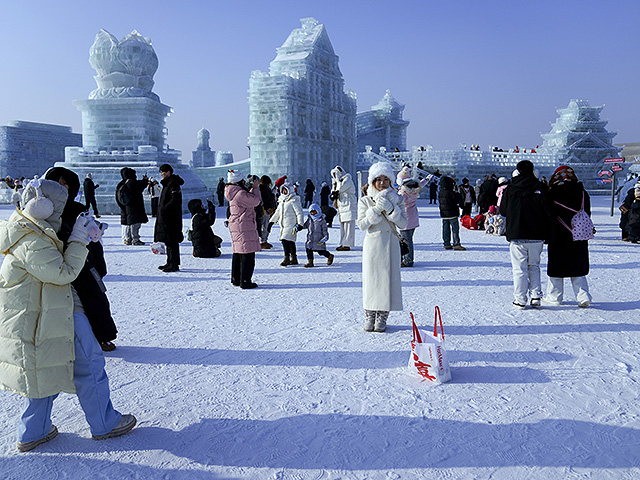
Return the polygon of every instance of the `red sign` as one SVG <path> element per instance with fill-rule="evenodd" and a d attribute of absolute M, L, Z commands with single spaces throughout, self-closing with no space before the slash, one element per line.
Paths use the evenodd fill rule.
<path fill-rule="evenodd" d="M 612 183 L 612 179 L 600 179 L 599 181 L 603 183 Z"/>
<path fill-rule="evenodd" d="M 616 164 L 612 166 L 612 170 L 615 172 L 622 171 L 623 169 L 624 168 L 619 165 Z"/>
<path fill-rule="evenodd" d="M 605 175 L 611 176 L 613 173 L 611 171 L 607 170 L 602 170 L 598 172 L 598 175 L 601 177 Z"/>
<path fill-rule="evenodd" d="M 604 159 L 604 163 L 622 163 L 624 162 L 624 158 L 622 157 L 617 157 L 613 158 L 606 158 Z"/>

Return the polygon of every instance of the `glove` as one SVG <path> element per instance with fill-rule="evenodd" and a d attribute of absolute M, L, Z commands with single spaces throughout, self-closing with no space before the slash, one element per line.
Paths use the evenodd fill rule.
<path fill-rule="evenodd" d="M 89 232 L 93 225 L 89 226 L 86 218 L 82 216 L 79 216 L 76 221 L 73 228 L 68 240 L 70 243 L 75 241 L 81 243 L 85 246 L 89 244 Z"/>
<path fill-rule="evenodd" d="M 319 246 L 320 245 L 324 244 L 328 241 L 328 237 L 324 236 L 326 237 L 324 237 L 318 241 Z"/>
<path fill-rule="evenodd" d="M 385 197 L 381 197 L 377 199 L 376 198 L 375 204 L 372 208 L 377 215 L 382 215 L 383 212 L 387 211 L 391 211 L 393 210 L 393 206 L 391 202 L 386 198 Z"/>
<path fill-rule="evenodd" d="M 297 234 L 297 232 L 303 229 L 301 225 L 297 224 L 293 227 L 292 232 L 292 234 L 295 235 Z"/>

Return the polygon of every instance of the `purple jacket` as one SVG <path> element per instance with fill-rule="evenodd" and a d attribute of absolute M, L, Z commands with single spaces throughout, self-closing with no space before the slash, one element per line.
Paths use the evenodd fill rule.
<path fill-rule="evenodd" d="M 236 184 L 229 184 L 225 187 L 224 194 L 229 204 L 229 230 L 231 238 L 233 253 L 243 254 L 257 252 L 261 250 L 257 229 L 255 208 L 261 203 L 261 195 L 258 187 L 249 191 Z"/>

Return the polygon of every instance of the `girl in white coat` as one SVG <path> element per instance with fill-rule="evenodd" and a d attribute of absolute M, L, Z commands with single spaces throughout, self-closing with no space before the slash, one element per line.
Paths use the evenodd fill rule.
<path fill-rule="evenodd" d="M 331 198 L 335 200 L 341 227 L 341 232 L 340 243 L 336 250 L 341 251 L 350 251 L 351 247 L 355 247 L 355 225 L 357 210 L 356 188 L 350 174 L 344 171 L 341 166 L 337 166 L 331 170 L 332 182 L 332 191 Z"/>
<path fill-rule="evenodd" d="M 403 229 L 407 227 L 407 219 L 403 197 L 398 194 L 391 186 L 391 180 L 394 176 L 391 164 L 387 162 L 378 162 L 370 167 L 368 179 L 369 183 L 367 195 L 360 198 L 358 205 L 358 227 L 366 233 L 364 240 L 362 265 L 363 271 L 363 305 L 365 312 L 364 331 L 385 332 L 389 311 L 403 310 L 400 270 L 401 256 L 399 240 L 394 232 L 396 227 Z"/>
<path fill-rule="evenodd" d="M 304 223 L 304 219 L 302 207 L 300 199 L 290 184 L 284 183 L 280 188 L 281 193 L 276 210 L 270 219 L 270 223 L 279 223 L 281 228 L 280 237 L 283 246 L 285 257 L 280 266 L 298 265 L 295 243 L 298 231 L 297 226 Z"/>

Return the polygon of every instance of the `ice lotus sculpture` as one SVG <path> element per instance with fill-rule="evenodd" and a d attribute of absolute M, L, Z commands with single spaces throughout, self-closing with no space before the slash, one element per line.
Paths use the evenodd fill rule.
<path fill-rule="evenodd" d="M 153 77 L 158 67 L 158 59 L 149 39 L 144 37 L 135 30 L 120 40 L 102 28 L 97 35 L 90 51 L 89 63 L 97 72 L 95 78 L 98 88 L 91 93 L 89 98 L 149 97 L 160 100 L 152 91 L 154 84 Z"/>

